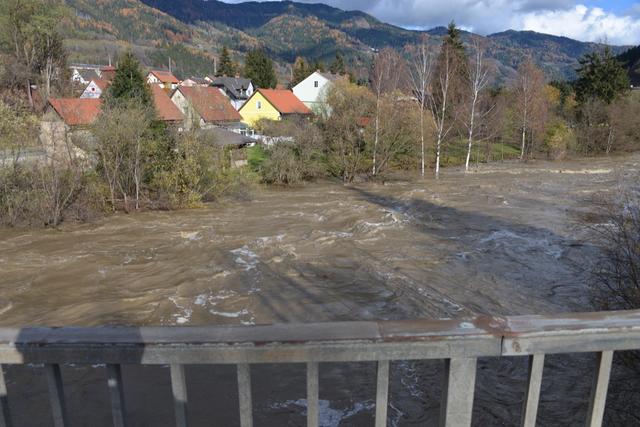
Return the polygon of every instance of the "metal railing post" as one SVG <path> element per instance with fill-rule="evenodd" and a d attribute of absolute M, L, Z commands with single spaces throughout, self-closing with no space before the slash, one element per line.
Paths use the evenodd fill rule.
<path fill-rule="evenodd" d="M 587 426 L 592 427 L 598 427 L 602 426 L 610 377 L 613 355 L 613 351 L 605 351 L 598 354 L 598 359 L 597 366 L 591 393 L 590 403 L 587 420 Z"/>
<path fill-rule="evenodd" d="M 543 372 L 545 356 L 544 354 L 538 354 L 529 356 L 527 389 L 526 392 L 523 407 L 523 413 L 521 423 L 522 427 L 535 427 L 536 423 L 539 401 Z"/>
<path fill-rule="evenodd" d="M 238 364 L 237 367 L 238 382 L 239 398 L 240 420 L 240 427 L 253 427 L 252 400 L 250 370 L 250 365 L 246 364 Z"/>
<path fill-rule="evenodd" d="M 477 358 L 454 358 L 445 360 L 445 386 L 443 390 L 443 399 L 441 409 L 441 426 L 446 427 L 467 427 L 471 426 L 475 388 Z"/>
<path fill-rule="evenodd" d="M 319 366 L 317 362 L 309 362 L 307 365 L 307 427 L 319 427 Z"/>

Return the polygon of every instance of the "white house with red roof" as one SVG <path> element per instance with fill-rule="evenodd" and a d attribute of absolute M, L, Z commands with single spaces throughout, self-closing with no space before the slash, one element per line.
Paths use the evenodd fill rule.
<path fill-rule="evenodd" d="M 109 80 L 99 79 L 93 79 L 88 85 L 83 92 L 79 98 L 86 99 L 88 98 L 95 99 L 101 98 L 102 94 L 107 90 L 111 83 Z"/>
<path fill-rule="evenodd" d="M 177 88 L 180 82 L 170 71 L 156 70 L 151 70 L 147 75 L 146 82 L 151 85 L 155 84 L 159 85 L 164 89 L 169 89 L 173 90 Z"/>

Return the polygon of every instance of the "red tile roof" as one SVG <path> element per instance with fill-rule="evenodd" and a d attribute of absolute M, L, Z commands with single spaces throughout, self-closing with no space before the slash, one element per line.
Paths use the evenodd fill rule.
<path fill-rule="evenodd" d="M 154 103 L 157 115 L 160 120 L 167 121 L 176 122 L 184 120 L 184 116 L 177 106 L 173 103 L 165 90 L 156 84 L 157 85 L 151 85 L 152 95 L 153 93 Z"/>
<path fill-rule="evenodd" d="M 301 114 L 305 115 L 312 114 L 312 111 L 289 90 L 269 89 L 257 89 L 281 114 Z"/>
<path fill-rule="evenodd" d="M 159 81 L 163 83 L 178 84 L 179 80 L 171 73 L 172 72 L 166 71 L 153 70 L 149 73 L 154 75 Z"/>
<path fill-rule="evenodd" d="M 49 103 L 66 124 L 70 126 L 85 125 L 89 125 L 94 122 L 101 112 L 101 105 L 102 101 L 98 99 L 64 98 L 49 98 Z"/>
<path fill-rule="evenodd" d="M 177 88 L 185 97 L 205 122 L 240 122 L 242 118 L 232 105 L 227 97 L 222 94 L 218 88 L 197 86 L 191 87 L 183 87 Z"/>
<path fill-rule="evenodd" d="M 110 80 L 102 79 L 95 79 L 91 81 L 94 82 L 103 93 L 111 84 L 111 82 Z"/>

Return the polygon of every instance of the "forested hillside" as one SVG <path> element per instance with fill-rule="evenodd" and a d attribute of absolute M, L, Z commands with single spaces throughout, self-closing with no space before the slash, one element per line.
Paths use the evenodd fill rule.
<path fill-rule="evenodd" d="M 353 69 L 366 69 L 372 58 L 374 51 L 385 46 L 400 48 L 426 37 L 433 46 L 438 46 L 446 30 L 439 28 L 424 32 L 406 30 L 383 22 L 363 12 L 342 10 L 325 5 L 288 2 L 269 2 L 229 4 L 218 1 L 190 0 L 104 0 L 97 2 L 85 0 L 66 0 L 74 12 L 74 24 L 67 41 L 73 60 L 88 62 L 103 61 L 130 43 L 145 65 L 160 66 L 167 64 L 170 58 L 175 62 L 178 75 L 211 73 L 213 58 L 218 56 L 222 45 L 228 45 L 237 60 L 247 51 L 259 45 L 281 65 L 280 74 L 286 76 L 284 65 L 292 63 L 298 55 L 310 61 L 330 62 L 339 52 Z M 579 56 L 598 48 L 596 44 L 530 32 L 507 31 L 485 37 L 462 31 L 462 39 L 466 42 L 479 41 L 485 44 L 499 83 L 514 77 L 517 66 L 530 56 L 545 72 L 550 79 L 574 78 Z M 614 53 L 622 53 L 627 47 L 614 48 Z"/>

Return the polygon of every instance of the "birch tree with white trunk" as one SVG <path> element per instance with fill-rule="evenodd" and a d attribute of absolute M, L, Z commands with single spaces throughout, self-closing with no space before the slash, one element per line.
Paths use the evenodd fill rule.
<path fill-rule="evenodd" d="M 392 94 L 400 89 L 403 75 L 403 68 L 405 68 L 405 62 L 398 52 L 390 48 L 384 48 L 376 55 L 371 77 L 371 84 L 376 100 L 374 124 L 374 135 L 373 154 L 372 158 L 373 162 L 372 173 L 375 176 L 378 172 L 378 150 L 380 134 L 380 117 L 382 97 L 388 94 Z"/>
<path fill-rule="evenodd" d="M 433 66 L 433 56 L 429 50 L 425 39 L 421 44 L 417 46 L 413 49 L 411 62 L 409 70 L 411 79 L 412 88 L 415 96 L 419 104 L 420 110 L 420 129 L 421 151 L 421 176 L 425 177 L 426 154 L 424 120 L 426 107 L 430 97 L 429 85 L 431 78 Z"/>
<path fill-rule="evenodd" d="M 435 176 L 439 179 L 441 160 L 442 148 L 446 139 L 455 126 L 455 112 L 451 107 L 452 88 L 456 69 L 456 62 L 454 53 L 450 47 L 446 45 L 442 47 L 439 65 L 436 74 L 433 76 L 432 83 L 436 83 L 436 90 L 432 91 L 429 98 L 432 115 L 436 131 L 436 143 Z"/>
<path fill-rule="evenodd" d="M 526 152 L 526 141 L 527 133 L 530 129 L 530 124 L 534 113 L 542 101 L 544 85 L 545 85 L 544 76 L 543 72 L 529 59 L 519 66 L 518 73 L 518 77 L 515 83 L 515 93 L 518 101 L 517 105 L 519 112 L 521 123 L 521 149 L 520 160 L 524 160 Z"/>
<path fill-rule="evenodd" d="M 474 140 L 477 121 L 481 116 L 478 110 L 480 98 L 482 93 L 486 88 L 489 82 L 489 70 L 485 61 L 483 49 L 478 42 L 473 43 L 473 56 L 472 65 L 469 76 L 469 87 L 470 91 L 469 106 L 469 116 L 466 124 L 468 132 L 468 143 L 465 167 L 465 172 L 469 172 L 470 161 Z"/>

